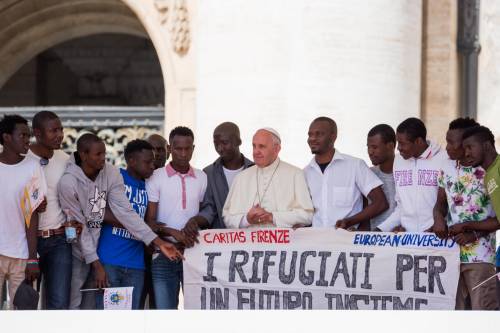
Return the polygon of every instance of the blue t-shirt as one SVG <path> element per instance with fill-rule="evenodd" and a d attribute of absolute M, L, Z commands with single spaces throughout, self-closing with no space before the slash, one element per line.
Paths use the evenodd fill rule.
<path fill-rule="evenodd" d="M 108 224 L 104 223 L 102 227 L 97 253 L 101 262 L 104 264 L 114 265 L 127 268 L 140 269 L 145 269 L 144 260 L 144 244 L 140 241 L 135 239 L 126 229 L 114 227 Z M 125 193 L 129 200 L 133 208 L 142 219 L 144 219 L 148 202 L 148 198 L 144 181 L 136 179 L 130 176 L 125 169 L 120 169 L 125 185 Z"/>
<path fill-rule="evenodd" d="M 499 267 L 500 267 L 500 245 L 497 249 L 496 258 L 496 266 Z"/>

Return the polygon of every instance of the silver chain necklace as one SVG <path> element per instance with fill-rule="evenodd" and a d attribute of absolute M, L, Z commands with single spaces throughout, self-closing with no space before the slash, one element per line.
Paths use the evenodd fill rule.
<path fill-rule="evenodd" d="M 266 186 L 262 195 L 262 197 L 260 196 L 259 183 L 259 171 L 257 168 L 257 174 L 256 178 L 257 182 L 257 194 L 256 192 L 259 202 L 259 206 L 262 207 L 262 200 L 264 199 L 267 192 L 272 182 L 274 176 L 277 170 L 280 165 L 281 160 L 279 160 L 277 165 L 274 170 L 272 174 L 269 182 L 267 186 Z"/>

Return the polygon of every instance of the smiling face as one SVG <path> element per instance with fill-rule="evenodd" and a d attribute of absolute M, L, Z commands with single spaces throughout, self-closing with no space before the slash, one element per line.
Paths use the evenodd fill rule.
<path fill-rule="evenodd" d="M 61 148 L 62 141 L 64 136 L 63 127 L 61 122 L 59 118 L 54 118 L 46 121 L 43 125 L 41 129 L 35 128 L 33 131 L 37 141 L 41 145 L 53 150 L 57 150 Z"/>
<path fill-rule="evenodd" d="M 273 163 L 277 158 L 281 149 L 281 145 L 277 141 L 270 132 L 264 130 L 260 130 L 255 133 L 252 140 L 253 152 L 253 156 L 254 162 L 257 166 L 261 168 L 266 167 Z"/>
<path fill-rule="evenodd" d="M 332 129 L 331 125 L 327 121 L 313 121 L 310 126 L 308 132 L 308 139 L 307 141 L 310 148 L 312 154 L 319 155 L 323 154 L 327 152 L 333 148 L 336 137 L 336 133 Z"/>
<path fill-rule="evenodd" d="M 419 137 L 412 141 L 406 133 L 397 132 L 396 135 L 397 144 L 397 148 L 403 158 L 406 159 L 413 158 L 411 157 L 417 158 L 420 156 L 422 147 L 425 146 L 425 141 L 423 138 Z"/>

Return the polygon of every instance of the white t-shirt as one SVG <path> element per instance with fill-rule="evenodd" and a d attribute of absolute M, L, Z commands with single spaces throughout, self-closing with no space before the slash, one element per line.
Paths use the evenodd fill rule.
<path fill-rule="evenodd" d="M 61 150 L 56 150 L 50 159 L 48 164 L 42 167 L 45 177 L 47 185 L 47 191 L 46 195 L 47 201 L 47 210 L 39 215 L 39 223 L 38 230 L 58 229 L 65 220 L 65 215 L 60 206 L 58 196 L 57 185 L 65 170 L 69 155 Z M 40 162 L 41 158 L 30 150 L 27 154 Z"/>
<path fill-rule="evenodd" d="M 223 171 L 226 178 L 228 184 L 228 188 L 231 188 L 231 186 L 236 175 L 241 172 L 244 168 L 245 167 L 242 167 L 238 169 L 235 170 L 227 169 L 224 167 L 223 166 Z"/>
<path fill-rule="evenodd" d="M 375 188 L 384 184 L 367 165 L 363 160 L 341 153 L 336 150 L 332 160 L 326 168 L 323 174 L 314 158 L 304 170 L 307 182 L 315 209 L 312 224 L 313 227 L 334 227 L 337 221 L 354 215 L 360 212 L 363 208 L 363 196 L 367 196 Z"/>
<path fill-rule="evenodd" d="M 150 202 L 158 202 L 157 221 L 173 229 L 181 230 L 190 218 L 198 214 L 200 206 L 204 196 L 207 185 L 207 177 L 205 173 L 199 169 L 191 168 L 187 174 L 181 174 L 177 172 L 169 164 L 165 167 L 156 169 L 151 177 L 146 180 L 146 188 Z"/>
<path fill-rule="evenodd" d="M 25 188 L 34 176 L 40 178 L 40 184 L 43 189 L 46 187 L 44 177 L 39 163 L 40 162 L 28 156 L 20 162 L 13 165 L 5 164 L 0 162 L 0 177 L 1 181 L 0 200 L 0 255 L 21 259 L 27 259 L 29 255 L 26 234 L 24 217 L 21 208 L 21 199 Z"/>

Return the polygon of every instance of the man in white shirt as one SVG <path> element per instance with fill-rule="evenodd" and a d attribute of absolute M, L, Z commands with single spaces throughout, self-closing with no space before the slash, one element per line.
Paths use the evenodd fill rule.
<path fill-rule="evenodd" d="M 3 145 L 3 150 L 0 154 L 0 179 L 2 179 L 2 186 L 0 194 L 0 301 L 2 297 L 2 288 L 4 281 L 8 281 L 8 289 L 10 300 L 10 309 L 14 309 L 12 302 L 17 289 L 25 278 L 32 282 L 39 274 L 36 246 L 36 235 L 38 223 L 38 216 L 37 211 L 33 211 L 31 216 L 24 215 L 30 211 L 28 209 L 25 213 L 21 207 L 21 201 L 25 193 L 25 187 L 31 183 L 35 187 L 31 195 L 42 196 L 46 186 L 39 163 L 29 156 L 25 157 L 29 147 L 30 131 L 26 119 L 17 115 L 5 115 L 0 122 L 0 144 Z"/>
<path fill-rule="evenodd" d="M 255 165 L 244 170 L 235 177 L 223 209 L 223 216 L 226 227 L 231 228 L 264 227 L 292 227 L 296 225 L 310 225 L 313 212 L 313 207 L 302 170 L 279 159 L 278 155 L 281 149 L 281 140 L 277 131 L 271 128 L 262 128 L 257 131 L 253 138 L 253 156 Z"/>
<path fill-rule="evenodd" d="M 326 117 L 318 117 L 311 123 L 308 133 L 308 143 L 312 152 L 315 156 L 304 170 L 315 210 L 312 227 L 333 227 L 346 229 L 363 223 L 365 230 L 369 230 L 369 220 L 385 211 L 389 207 L 382 189 L 382 182 L 368 167 L 363 160 L 341 153 L 333 147 L 337 137 L 337 126 L 333 119 Z M 370 203 L 363 209 L 363 196 L 370 198 Z"/>
<path fill-rule="evenodd" d="M 63 129 L 61 121 L 55 113 L 48 111 L 43 111 L 36 113 L 32 121 L 33 133 L 36 139 L 35 143 L 31 144 L 28 155 L 38 161 L 42 167 L 47 184 L 47 207 L 45 212 L 39 215 L 37 250 L 39 254 L 40 267 L 45 289 L 45 302 L 43 309 L 69 309 L 72 262 L 72 248 L 70 243 L 66 242 L 64 226 L 66 216 L 60 207 L 57 190 L 57 185 L 65 170 L 69 156 L 61 150 L 61 146 L 63 138 Z"/>
<path fill-rule="evenodd" d="M 427 132 L 424 123 L 418 118 L 408 118 L 397 127 L 396 134 L 400 155 L 396 155 L 393 170 L 396 192 L 396 207 L 392 214 L 376 228 L 382 231 L 395 231 L 424 232 L 434 225 L 433 210 L 437 198 L 438 188 L 438 178 L 441 167 L 447 159 L 447 154 L 439 145 L 426 139 Z"/>
<path fill-rule="evenodd" d="M 169 136 L 170 143 L 167 147 L 172 157 L 172 161 L 165 167 L 156 169 L 151 177 L 145 182 L 149 200 L 146 216 L 146 220 L 158 233 L 177 245 L 180 249 L 191 246 L 193 241 L 182 230 L 190 218 L 198 214 L 200 206 L 204 196 L 207 184 L 207 176 L 203 171 L 191 167 L 190 162 L 194 149 L 194 134 L 188 127 L 176 127 L 171 132 Z M 183 277 L 183 265 L 181 260 L 172 260 L 159 253 L 154 253 L 151 270 L 156 304 L 157 309 L 178 309 L 178 297 Z"/>

